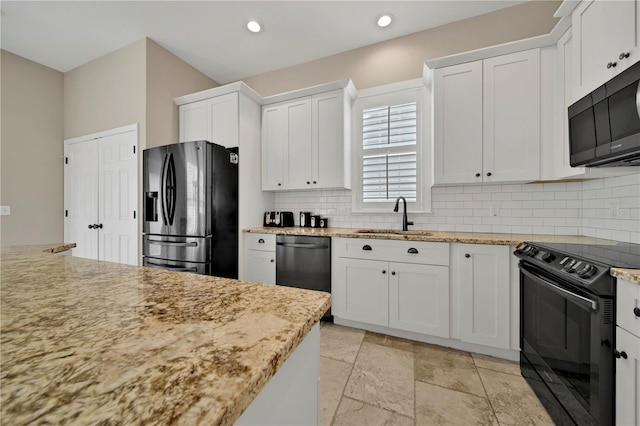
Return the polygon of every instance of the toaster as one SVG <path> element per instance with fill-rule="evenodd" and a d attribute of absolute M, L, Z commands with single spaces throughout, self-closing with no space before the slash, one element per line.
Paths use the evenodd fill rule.
<path fill-rule="evenodd" d="M 264 213 L 263 226 L 268 227 L 290 227 L 294 226 L 294 217 L 293 212 L 279 211 L 267 211 Z"/>

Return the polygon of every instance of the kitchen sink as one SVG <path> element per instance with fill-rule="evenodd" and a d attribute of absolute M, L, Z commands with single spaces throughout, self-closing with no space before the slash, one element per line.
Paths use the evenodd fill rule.
<path fill-rule="evenodd" d="M 426 236 L 430 236 L 434 234 L 430 231 L 412 230 L 404 231 L 400 230 L 392 229 L 361 229 L 353 231 L 354 233 L 361 234 L 384 235 L 407 235 Z"/>

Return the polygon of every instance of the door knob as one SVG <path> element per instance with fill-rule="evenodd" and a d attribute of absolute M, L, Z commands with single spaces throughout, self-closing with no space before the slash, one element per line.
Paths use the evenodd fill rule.
<path fill-rule="evenodd" d="M 480 173 L 476 173 L 475 175 L 476 177 L 480 177 L 482 175 Z"/>
<path fill-rule="evenodd" d="M 372 249 L 370 245 L 364 245 L 362 248 L 362 250 L 367 251 L 371 251 Z"/>
<path fill-rule="evenodd" d="M 394 272 L 393 270 L 391 274 L 395 276 L 396 274 L 395 270 Z"/>
<path fill-rule="evenodd" d="M 91 225 L 88 225 L 88 229 L 94 229 L 94 225 L 93 224 L 89 224 Z"/>
<path fill-rule="evenodd" d="M 630 54 L 630 52 L 621 52 L 619 56 L 619 60 L 623 60 L 624 59 L 629 58 Z"/>
<path fill-rule="evenodd" d="M 382 270 L 382 274 L 386 274 L 386 270 Z"/>
<path fill-rule="evenodd" d="M 468 254 L 465 254 L 465 258 L 470 258 L 471 257 L 470 254 L 466 253 Z"/>
<path fill-rule="evenodd" d="M 95 223 L 94 228 L 98 229 L 102 229 L 103 228 L 103 224 L 96 224 Z"/>
<path fill-rule="evenodd" d="M 491 177 L 489 176 L 492 176 L 492 174 L 493 173 L 489 172 L 488 171 L 487 176 Z"/>
<path fill-rule="evenodd" d="M 614 353 L 615 353 L 615 357 L 619 359 L 620 358 L 627 359 L 628 357 L 628 356 L 625 351 L 620 352 L 616 350 Z"/>
<path fill-rule="evenodd" d="M 607 65 L 607 69 L 614 68 L 618 65 L 617 64 L 616 62 L 609 62 Z"/>
<path fill-rule="evenodd" d="M 634 314 L 636 317 L 640 317 L 640 308 L 636 307 L 633 310 Z"/>
<path fill-rule="evenodd" d="M 276 261 L 273 259 L 271 259 L 270 262 L 273 263 Z"/>

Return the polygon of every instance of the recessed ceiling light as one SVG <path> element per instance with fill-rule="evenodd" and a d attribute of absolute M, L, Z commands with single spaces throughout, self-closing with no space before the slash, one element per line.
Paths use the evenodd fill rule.
<path fill-rule="evenodd" d="M 391 24 L 393 17 L 391 14 L 385 14 L 381 16 L 380 16 L 377 21 L 377 25 L 382 28 L 389 26 Z"/>
<path fill-rule="evenodd" d="M 260 24 L 256 21 L 251 21 L 247 23 L 247 27 L 251 32 L 256 33 L 260 32 L 262 29 Z"/>

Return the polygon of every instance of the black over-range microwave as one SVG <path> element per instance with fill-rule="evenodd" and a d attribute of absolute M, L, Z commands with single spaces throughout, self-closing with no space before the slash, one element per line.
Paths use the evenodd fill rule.
<path fill-rule="evenodd" d="M 640 61 L 632 66 L 572 105 L 568 108 L 569 126 L 570 162 L 571 166 L 640 166 Z"/>

